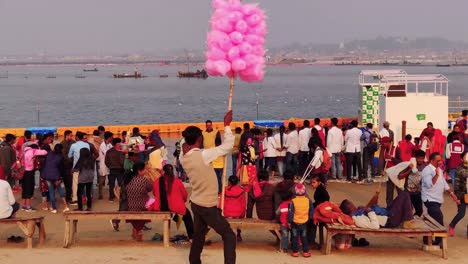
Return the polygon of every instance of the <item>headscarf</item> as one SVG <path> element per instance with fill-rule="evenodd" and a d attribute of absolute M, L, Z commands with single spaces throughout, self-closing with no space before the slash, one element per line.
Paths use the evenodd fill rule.
<path fill-rule="evenodd" d="M 165 145 L 162 140 L 159 134 L 159 130 L 153 130 L 150 135 L 150 141 L 149 145 L 154 146 L 155 149 L 158 149 L 164 146 L 166 146 Z"/>

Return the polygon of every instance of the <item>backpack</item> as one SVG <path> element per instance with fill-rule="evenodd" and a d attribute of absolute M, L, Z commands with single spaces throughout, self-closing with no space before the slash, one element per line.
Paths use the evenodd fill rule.
<path fill-rule="evenodd" d="M 325 149 L 323 150 L 322 163 L 320 168 L 322 171 L 322 172 L 326 173 L 330 171 L 332 164 L 331 156 L 330 156 L 329 152 Z"/>
<path fill-rule="evenodd" d="M 377 135 L 376 137 L 375 133 L 372 133 L 367 130 L 368 129 L 364 129 L 363 132 L 364 133 L 368 133 L 369 135 L 369 143 L 367 145 L 370 151 L 372 152 L 376 152 L 378 150 L 379 146 L 376 140 Z M 365 142 L 365 137 L 363 133 L 363 141 L 364 140 Z"/>

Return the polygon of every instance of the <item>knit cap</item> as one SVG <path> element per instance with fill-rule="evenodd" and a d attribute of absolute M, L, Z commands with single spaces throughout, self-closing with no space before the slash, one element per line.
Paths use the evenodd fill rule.
<path fill-rule="evenodd" d="M 299 196 L 301 196 L 305 194 L 306 192 L 306 188 L 303 184 L 299 183 L 297 185 L 296 183 L 295 190 L 295 194 Z"/>

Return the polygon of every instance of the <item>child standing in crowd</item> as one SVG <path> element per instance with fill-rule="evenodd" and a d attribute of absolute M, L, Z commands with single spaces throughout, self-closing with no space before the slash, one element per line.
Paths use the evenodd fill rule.
<path fill-rule="evenodd" d="M 241 147 L 241 154 L 239 158 L 238 165 L 239 169 L 237 170 L 239 174 L 241 184 L 250 184 L 256 177 L 257 173 L 256 169 L 256 165 L 255 165 L 257 157 L 255 153 L 254 142 L 251 138 L 248 138 L 245 145 Z"/>
<path fill-rule="evenodd" d="M 87 207 L 86 211 L 91 211 L 92 205 L 92 186 L 95 175 L 95 161 L 91 154 L 90 150 L 86 148 L 82 148 L 80 151 L 80 157 L 74 169 L 74 170 L 79 171 L 78 186 L 77 194 L 78 200 L 78 210 L 83 211 L 83 201 L 82 197 L 85 191 L 86 193 L 86 197 Z"/>
<path fill-rule="evenodd" d="M 228 182 L 229 180 L 229 186 L 225 187 L 224 213 L 225 218 L 244 218 L 246 210 L 246 204 L 245 191 L 242 187 L 238 185 L 239 181 L 238 177 L 233 175 L 229 177 Z M 237 228 L 237 241 L 240 242 L 242 241 L 241 230 Z"/>
<path fill-rule="evenodd" d="M 306 188 L 303 184 L 299 183 L 295 187 L 295 191 L 296 197 L 292 199 L 290 204 L 288 218 L 288 222 L 291 228 L 292 240 L 292 247 L 293 251 L 292 256 L 297 258 L 299 255 L 299 235 L 302 243 L 303 252 L 302 255 L 305 257 L 310 257 L 308 240 L 307 235 L 307 224 L 310 219 L 313 219 L 313 212 L 314 208 L 312 202 L 305 196 L 306 192 Z"/>
<path fill-rule="evenodd" d="M 290 191 L 288 191 L 281 194 L 281 196 L 282 201 L 277 209 L 275 214 L 279 216 L 279 221 L 281 225 L 281 249 L 283 253 L 287 253 L 289 245 L 289 234 L 290 230 L 288 222 L 289 212 L 289 207 L 291 202 L 292 194 Z"/>

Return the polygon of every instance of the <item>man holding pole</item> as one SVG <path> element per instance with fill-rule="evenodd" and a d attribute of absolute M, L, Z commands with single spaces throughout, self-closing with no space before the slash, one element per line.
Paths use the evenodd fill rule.
<path fill-rule="evenodd" d="M 205 241 L 205 237 L 208 231 L 208 226 L 212 228 L 223 237 L 224 245 L 224 255 L 225 259 L 224 263 L 236 263 L 236 236 L 229 224 L 223 216 L 221 210 L 217 207 L 218 203 L 218 182 L 217 177 L 212 165 L 212 161 L 227 154 L 233 150 L 234 138 L 230 126 L 232 119 L 232 111 L 228 111 L 224 118 L 224 142 L 220 145 L 214 148 L 208 149 L 200 149 L 202 138 L 202 131 L 197 127 L 193 126 L 187 127 L 183 133 L 184 139 L 182 145 L 182 150 L 180 160 L 190 180 L 192 186 L 191 207 L 194 217 L 194 233 L 189 258 L 191 264 L 201 264 L 201 255 Z"/>

